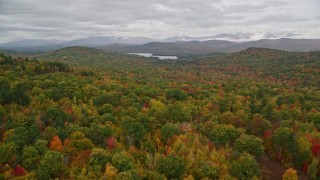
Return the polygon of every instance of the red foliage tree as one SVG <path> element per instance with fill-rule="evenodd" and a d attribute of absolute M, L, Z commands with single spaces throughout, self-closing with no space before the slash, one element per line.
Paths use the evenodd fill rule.
<path fill-rule="evenodd" d="M 107 147 L 112 150 L 113 149 L 116 147 L 117 140 L 112 136 L 106 139 L 106 147 Z"/>
<path fill-rule="evenodd" d="M 166 156 L 170 154 L 172 151 L 171 147 L 167 145 L 165 147 L 165 152 L 164 152 Z"/>
<path fill-rule="evenodd" d="M 311 151 L 314 156 L 319 156 L 320 154 L 320 144 L 313 144 L 311 148 Z"/>
<path fill-rule="evenodd" d="M 306 160 L 303 164 L 303 170 L 306 174 L 307 173 L 309 166 L 309 164 Z"/>
<path fill-rule="evenodd" d="M 272 133 L 272 129 L 270 129 L 264 132 L 264 138 L 268 138 L 271 137 Z"/>
<path fill-rule="evenodd" d="M 26 170 L 18 164 L 18 166 L 17 164 L 14 170 L 13 173 L 14 176 L 24 176 L 26 174 Z"/>
<path fill-rule="evenodd" d="M 145 103 L 144 103 L 143 107 L 147 109 L 151 107 L 150 106 L 148 102 L 147 102 Z"/>
<path fill-rule="evenodd" d="M 209 151 L 212 151 L 215 147 L 214 143 L 212 141 L 208 141 L 207 144 L 207 145 L 209 149 Z"/>

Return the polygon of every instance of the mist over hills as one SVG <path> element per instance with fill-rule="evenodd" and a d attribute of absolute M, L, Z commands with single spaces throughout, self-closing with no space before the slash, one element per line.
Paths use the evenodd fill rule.
<path fill-rule="evenodd" d="M 315 51 L 320 50 L 320 39 L 295 39 L 283 38 L 281 39 L 264 39 L 256 41 L 240 42 L 235 42 L 219 40 L 199 41 L 188 41 L 166 42 L 154 42 L 141 45 L 130 46 L 116 45 L 112 45 L 99 48 L 101 49 L 110 51 L 123 52 L 138 52 L 153 53 L 163 55 L 198 55 L 211 53 L 216 52 L 220 52 L 227 53 L 240 51 L 246 49 L 250 47 L 265 48 L 275 49 L 289 51 L 305 52 L 310 51 Z"/>
<path fill-rule="evenodd" d="M 46 52 L 55 50 L 66 47 L 77 46 L 95 47 L 99 46 L 103 46 L 113 44 L 124 44 L 133 45 L 133 44 L 137 45 L 147 43 L 153 41 L 153 39 L 142 37 L 126 38 L 110 36 L 93 36 L 95 37 L 90 37 L 81 39 L 77 39 L 69 41 L 48 40 L 30 39 L 5 43 L 4 44 L 0 44 L 0 49 L 5 50 L 11 50 L 25 52 Z"/>
<path fill-rule="evenodd" d="M 130 37 L 130 38 L 110 36 L 96 36 L 68 41 L 50 40 L 39 40 L 29 39 L 1 44 L 0 45 L 0 50 L 7 50 L 11 51 L 39 53 L 48 52 L 66 47 L 77 46 L 94 47 L 103 50 L 118 52 L 138 52 L 153 53 L 161 55 L 176 55 L 180 56 L 187 55 L 196 55 L 207 54 L 217 52 L 221 52 L 226 53 L 240 51 L 250 47 L 269 48 L 282 50 L 303 52 L 320 50 L 320 39 L 292 39 L 288 38 L 272 39 L 263 39 L 251 41 L 243 41 L 252 38 L 253 34 L 247 33 L 238 33 L 236 34 L 218 34 L 213 36 L 203 37 L 177 36 L 164 39 L 155 39 L 143 37 Z M 270 33 L 263 35 L 263 37 L 274 38 L 280 36 Z M 287 34 L 283 37 L 295 36 L 291 34 Z"/>

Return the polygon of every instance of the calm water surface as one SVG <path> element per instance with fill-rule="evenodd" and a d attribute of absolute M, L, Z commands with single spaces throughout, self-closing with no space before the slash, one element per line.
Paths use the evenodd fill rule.
<path fill-rule="evenodd" d="M 170 59 L 175 60 L 179 58 L 176 56 L 157 56 L 152 54 L 154 53 L 128 53 L 131 54 L 147 57 L 154 57 L 158 58 L 162 60 L 166 60 Z"/>

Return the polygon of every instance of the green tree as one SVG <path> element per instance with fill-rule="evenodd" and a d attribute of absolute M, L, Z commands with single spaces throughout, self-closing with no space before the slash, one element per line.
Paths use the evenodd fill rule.
<path fill-rule="evenodd" d="M 281 120 L 279 121 L 286 120 L 292 120 L 292 116 L 288 110 L 284 109 L 279 111 L 278 111 L 275 116 L 276 116 L 277 120 Z"/>
<path fill-rule="evenodd" d="M 0 145 L 0 163 L 4 163 L 3 164 L 7 162 L 15 155 L 17 151 L 17 147 L 15 143 L 11 142 L 7 143 L 5 143 Z"/>
<path fill-rule="evenodd" d="M 6 114 L 5 111 L 4 107 L 0 105 L 0 124 L 2 124 L 5 114 Z M 1 104 L 1 103 L 0 102 L 0 104 Z"/>
<path fill-rule="evenodd" d="M 44 155 L 47 150 L 49 150 L 48 145 L 48 141 L 42 139 L 38 139 L 38 141 L 37 139 L 34 145 L 35 149 L 38 151 L 39 155 Z"/>
<path fill-rule="evenodd" d="M 54 127 L 64 127 L 64 123 L 66 119 L 67 121 L 67 117 L 63 110 L 59 107 L 51 107 L 47 109 L 46 114 L 45 121 L 47 125 L 52 125 Z"/>
<path fill-rule="evenodd" d="M 89 137 L 93 142 L 93 143 L 97 145 L 104 146 L 106 138 L 111 137 L 113 133 L 112 127 L 110 125 L 106 125 L 98 124 L 97 122 L 93 122 L 90 127 L 89 130 Z"/>
<path fill-rule="evenodd" d="M 171 154 L 166 157 L 161 157 L 159 160 L 157 167 L 157 171 L 160 173 L 165 174 L 165 176 L 169 179 L 180 179 L 183 175 L 186 169 L 184 160 L 180 157 L 175 156 Z"/>
<path fill-rule="evenodd" d="M 64 157 L 59 152 L 48 150 L 45 154 L 41 159 L 38 167 L 37 171 L 36 171 L 38 179 L 48 179 L 55 178 L 59 177 L 60 174 L 63 169 L 62 157 Z"/>
<path fill-rule="evenodd" d="M 318 174 L 319 172 L 319 160 L 315 158 L 314 158 L 308 168 L 307 173 L 311 179 L 315 179 L 315 180 L 319 178 Z"/>
<path fill-rule="evenodd" d="M 109 151 L 108 151 L 104 149 L 97 148 L 93 148 L 91 152 L 89 160 L 89 164 L 91 164 L 93 166 L 99 166 L 102 170 L 108 162 L 111 162 L 111 157 L 112 157 Z"/>
<path fill-rule="evenodd" d="M 23 147 L 28 144 L 31 140 L 28 135 L 28 131 L 26 127 L 21 126 L 16 128 L 5 138 L 4 142 L 12 142 L 17 145 L 18 150 L 22 150 Z"/>
<path fill-rule="evenodd" d="M 277 129 L 273 132 L 272 139 L 273 143 L 279 148 L 279 154 L 281 158 L 282 149 L 285 148 L 289 148 L 290 144 L 292 141 L 292 137 L 293 135 L 290 129 L 285 127 L 281 127 Z"/>
<path fill-rule="evenodd" d="M 117 170 L 118 168 L 119 172 L 121 172 L 125 171 L 130 170 L 134 167 L 132 158 L 126 155 L 125 153 L 121 152 L 119 153 L 117 153 L 112 156 L 112 163 Z"/>
<path fill-rule="evenodd" d="M 228 143 L 233 143 L 240 135 L 240 131 L 232 126 L 233 125 L 217 125 L 219 124 L 215 125 L 206 132 L 203 133 L 207 134 L 208 138 L 211 140 L 218 146 L 224 145 Z"/>
<path fill-rule="evenodd" d="M 50 142 L 52 138 L 58 134 L 58 133 L 57 129 L 51 126 L 47 126 L 42 134 L 42 136 L 45 140 L 49 142 L 49 140 Z"/>
<path fill-rule="evenodd" d="M 229 98 L 220 98 L 218 103 L 219 103 L 220 112 L 222 113 L 228 111 L 230 111 L 230 108 L 231 104 Z"/>
<path fill-rule="evenodd" d="M 73 147 L 77 149 L 78 150 L 82 150 L 91 149 L 93 146 L 93 144 L 91 140 L 85 137 L 85 136 L 82 132 L 78 131 L 75 132 L 70 135 L 71 145 Z"/>
<path fill-rule="evenodd" d="M 140 178 L 136 170 L 132 169 L 133 170 L 129 170 L 121 172 L 118 174 L 117 175 L 115 178 L 117 180 L 132 179 L 132 180 L 135 179 L 140 179 Z"/>
<path fill-rule="evenodd" d="M 254 177 L 258 177 L 260 176 L 260 172 L 258 163 L 255 161 L 254 156 L 253 156 L 249 154 L 242 154 L 237 160 L 231 163 L 230 170 L 230 174 L 235 177 L 236 177 L 241 180 L 246 180 L 251 179 Z"/>
<path fill-rule="evenodd" d="M 146 130 L 144 126 L 139 122 L 131 122 L 133 123 L 129 123 L 126 131 L 129 137 L 133 141 L 135 145 L 140 146 L 140 142 L 143 138 L 146 133 Z"/>
<path fill-rule="evenodd" d="M 37 149 L 31 146 L 28 146 L 23 149 L 22 156 L 23 161 L 22 163 L 23 167 L 24 167 L 30 170 L 34 170 L 36 167 L 36 162 L 39 158 L 39 155 L 37 150 L 35 150 Z"/>
<path fill-rule="evenodd" d="M 11 90 L 11 94 L 13 101 L 22 106 L 25 106 L 29 104 L 30 102 L 30 98 L 27 94 L 28 88 L 26 84 L 24 83 L 19 82 L 15 84 L 14 85 Z"/>
<path fill-rule="evenodd" d="M 255 136 L 251 135 L 247 135 L 243 134 L 245 135 L 240 136 L 240 138 L 239 138 L 235 141 L 234 146 L 233 146 L 236 151 L 243 153 L 241 152 L 246 152 L 250 154 L 255 156 L 259 156 L 263 154 L 264 150 L 264 148 L 262 144 L 262 140 L 259 138 Z"/>
<path fill-rule="evenodd" d="M 270 128 L 271 128 L 271 123 L 262 117 L 262 115 L 258 114 L 254 114 L 251 121 L 249 126 L 251 127 L 249 128 L 251 133 L 255 135 L 259 136 L 263 135 L 264 132 Z"/>
<path fill-rule="evenodd" d="M 320 112 L 316 112 L 318 113 L 313 113 L 315 114 L 311 115 L 311 120 L 319 131 L 320 129 Z"/>
<path fill-rule="evenodd" d="M 180 129 L 176 125 L 169 123 L 167 124 L 166 124 L 161 128 L 160 133 L 160 140 L 164 143 L 166 144 L 169 138 L 170 138 L 174 135 L 176 134 L 177 135 L 181 133 Z"/>
<path fill-rule="evenodd" d="M 113 112 L 113 108 L 114 109 L 112 105 L 107 103 L 108 104 L 105 104 L 98 108 L 98 111 L 99 115 L 103 115 L 107 113 L 110 114 L 114 113 Z"/>
<path fill-rule="evenodd" d="M 273 105 L 271 104 L 266 105 L 264 108 L 263 106 L 262 113 L 263 115 L 267 120 L 272 121 L 274 120 L 274 109 L 275 109 Z"/>
<path fill-rule="evenodd" d="M 187 95 L 184 91 L 177 89 L 167 89 L 166 91 L 165 89 L 165 94 L 167 99 L 170 100 L 175 100 L 182 101 L 187 99 Z"/>
<path fill-rule="evenodd" d="M 16 126 L 25 126 L 29 125 L 32 121 L 31 118 L 28 117 L 21 113 L 18 113 L 14 115 L 13 120 L 13 121 Z"/>
<path fill-rule="evenodd" d="M 114 93 L 116 94 L 105 94 L 97 97 L 93 99 L 93 102 L 95 106 L 99 107 L 103 105 L 108 103 L 109 104 L 110 104 L 115 107 L 116 106 L 118 106 L 120 101 L 120 94 Z"/>
<path fill-rule="evenodd" d="M 213 179 L 219 179 L 220 175 L 218 167 L 215 165 L 210 165 L 206 163 L 204 163 L 204 164 L 197 169 L 196 168 L 195 175 L 196 179 L 206 179 L 204 178 Z"/>
<path fill-rule="evenodd" d="M 10 83 L 9 79 L 8 79 L 4 77 L 0 77 L 0 103 L 3 104 L 10 104 L 12 100 L 11 97 Z"/>
<path fill-rule="evenodd" d="M 180 108 L 180 107 L 173 105 L 171 105 L 171 104 L 167 106 L 167 109 L 166 114 L 168 119 L 172 120 L 172 122 L 177 123 L 177 122 L 181 122 L 190 121 L 191 119 L 190 115 Z"/>

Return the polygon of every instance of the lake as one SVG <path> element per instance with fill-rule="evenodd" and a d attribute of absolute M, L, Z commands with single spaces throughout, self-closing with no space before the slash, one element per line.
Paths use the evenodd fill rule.
<path fill-rule="evenodd" d="M 138 56 L 149 57 L 154 57 L 158 58 L 162 60 L 176 60 L 179 58 L 176 56 L 161 56 L 153 55 L 153 53 L 130 53 L 128 54 L 140 55 Z"/>

